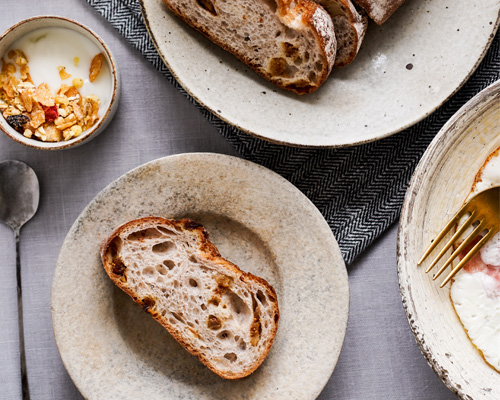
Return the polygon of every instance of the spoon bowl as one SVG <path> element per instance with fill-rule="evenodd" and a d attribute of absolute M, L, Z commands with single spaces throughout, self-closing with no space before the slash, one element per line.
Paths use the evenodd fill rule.
<path fill-rule="evenodd" d="M 23 162 L 14 160 L 0 162 L 0 221 L 9 226 L 14 232 L 19 231 L 22 226 L 34 216 L 38 207 L 39 199 L 39 183 L 36 175 L 32 168 Z"/>

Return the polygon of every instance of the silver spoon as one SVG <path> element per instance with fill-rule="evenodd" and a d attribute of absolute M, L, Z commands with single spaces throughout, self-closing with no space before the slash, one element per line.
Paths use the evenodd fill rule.
<path fill-rule="evenodd" d="M 20 230 L 23 225 L 33 217 L 37 210 L 39 201 L 39 183 L 35 173 L 26 163 L 19 161 L 12 160 L 0 162 L 0 221 L 7 225 L 14 231 L 16 246 L 16 274 L 17 280 L 18 314 L 19 338 L 22 392 L 23 400 L 30 399 L 26 367 L 26 362 L 24 340 L 22 296 L 20 253 L 19 245 L 20 241 L 19 236 Z"/>

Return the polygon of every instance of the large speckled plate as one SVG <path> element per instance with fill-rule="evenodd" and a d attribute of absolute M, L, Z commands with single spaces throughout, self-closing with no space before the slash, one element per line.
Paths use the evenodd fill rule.
<path fill-rule="evenodd" d="M 462 85 L 476 68 L 486 51 L 498 27 L 500 0 L 407 0 L 382 27 L 370 24 L 359 54 L 354 63 L 341 69 L 336 68 L 322 87 L 311 95 L 299 96 L 277 88 L 263 79 L 230 54 L 226 52 L 173 16 L 160 0 L 141 0 L 144 20 L 159 54 L 178 81 L 196 100 L 220 118 L 250 134 L 275 142 L 292 145 L 327 147 L 353 145 L 386 137 L 414 124 L 434 111 Z"/>
<path fill-rule="evenodd" d="M 500 398 L 500 374 L 489 367 L 469 340 L 453 308 L 449 295 L 449 284 L 443 289 L 438 288 L 441 280 L 432 281 L 432 274 L 424 274 L 433 257 L 425 261 L 420 268 L 416 264 L 431 241 L 458 210 L 469 192 L 476 174 L 488 155 L 500 146 L 500 81 L 477 95 L 451 118 L 428 148 L 416 170 L 406 196 L 400 220 L 398 243 L 398 272 L 402 298 L 412 331 L 427 361 L 447 386 L 463 399 L 483 399 L 496 400 Z"/>
<path fill-rule="evenodd" d="M 54 276 L 52 292 L 52 313 L 55 338 L 63 361 L 71 377 L 83 395 L 89 399 L 232 399 L 287 399 L 313 399 L 319 394 L 331 375 L 341 350 L 347 323 L 349 295 L 346 269 L 337 244 L 325 220 L 311 202 L 295 187 L 275 173 L 257 165 L 237 158 L 222 155 L 197 153 L 166 157 L 146 164 L 128 173 L 104 189 L 81 214 L 69 232 L 60 252 Z M 126 221 L 148 215 L 178 218 L 188 217 L 203 223 L 222 255 L 244 269 L 268 280 L 277 291 L 281 317 L 277 335 L 267 359 L 250 377 L 236 381 L 228 381 L 218 377 L 187 352 L 154 320 L 112 283 L 102 267 L 98 253 L 100 244 L 116 226 Z"/>

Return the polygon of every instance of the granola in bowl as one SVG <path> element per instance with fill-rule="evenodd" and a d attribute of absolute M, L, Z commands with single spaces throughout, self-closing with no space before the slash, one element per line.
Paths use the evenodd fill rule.
<path fill-rule="evenodd" d="M 36 87 L 31 78 L 28 58 L 20 49 L 8 51 L 7 56 L 2 58 L 2 66 L 0 74 L 0 111 L 10 126 L 28 138 L 34 138 L 46 142 L 54 142 L 65 141 L 77 137 L 84 131 L 92 127 L 98 119 L 100 101 L 98 97 L 94 95 L 82 96 L 79 90 L 83 85 L 83 78 L 74 78 L 71 85 L 62 82 L 57 91 L 53 92 L 47 83 L 43 82 Z M 103 54 L 99 53 L 92 59 L 89 75 L 89 81 L 94 81 L 101 71 L 102 66 Z M 71 76 L 63 65 L 58 68 L 61 80 L 68 80 Z M 79 58 L 75 57 L 74 62 L 78 64 Z"/>

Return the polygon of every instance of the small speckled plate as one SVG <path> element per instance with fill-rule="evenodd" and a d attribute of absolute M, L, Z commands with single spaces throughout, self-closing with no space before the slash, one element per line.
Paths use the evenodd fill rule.
<path fill-rule="evenodd" d="M 198 153 L 166 157 L 138 167 L 109 185 L 87 206 L 68 233 L 57 261 L 52 288 L 52 314 L 55 339 L 64 364 L 77 387 L 86 399 L 247 399 L 300 400 L 316 398 L 328 380 L 335 366 L 343 343 L 348 317 L 349 292 L 346 269 L 334 236 L 318 210 L 298 189 L 274 172 L 244 160 L 224 155 Z M 99 256 L 99 245 L 115 227 L 129 220 L 148 215 L 177 218 L 188 217 L 203 223 L 223 256 L 246 270 L 267 279 L 277 291 L 280 311 L 280 320 L 277 336 L 266 360 L 251 376 L 237 381 L 227 381 L 214 374 L 180 346 L 164 329 L 112 283 L 102 267 Z"/>
<path fill-rule="evenodd" d="M 353 63 L 343 68 L 336 68 L 320 89 L 309 95 L 299 96 L 277 88 L 263 79 L 245 65 L 175 17 L 160 0 L 141 0 L 144 20 L 154 43 L 162 59 L 181 85 L 202 105 L 223 120 L 252 135 L 274 142 L 298 146 L 333 147 L 358 144 L 386 137 L 414 124 L 433 112 L 465 82 L 481 61 L 498 27 L 500 4 L 499 0 L 441 0 L 435 1 L 407 0 L 382 27 L 370 23 L 359 54 Z"/>
<path fill-rule="evenodd" d="M 449 295 L 449 284 L 443 289 L 439 288 L 441 278 L 432 282 L 432 274 L 425 274 L 425 270 L 432 260 L 432 256 L 417 268 L 417 263 L 430 242 L 459 209 L 469 192 L 476 174 L 488 155 L 500 146 L 500 81 L 480 93 L 457 112 L 446 124 L 430 145 L 419 164 L 412 179 L 405 200 L 400 220 L 398 243 L 398 271 L 402 300 L 412 330 L 423 354 L 433 369 L 450 389 L 464 399 L 487 399 L 494 400 L 500 398 L 500 374 L 488 366 L 469 339 L 453 308 Z"/>

